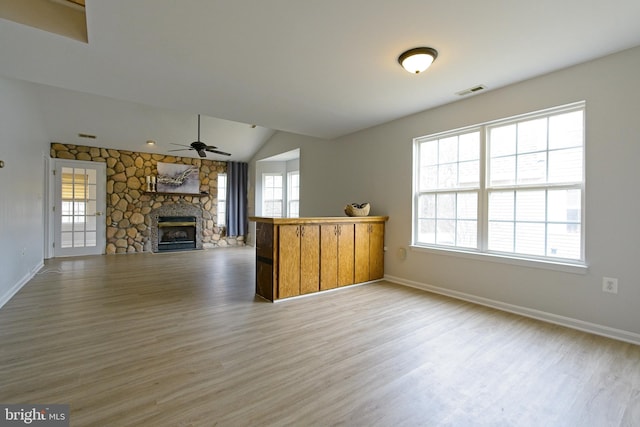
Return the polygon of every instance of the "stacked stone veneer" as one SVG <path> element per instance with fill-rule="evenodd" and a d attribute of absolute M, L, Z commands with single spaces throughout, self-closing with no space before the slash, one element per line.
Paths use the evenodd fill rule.
<path fill-rule="evenodd" d="M 154 225 L 155 212 L 192 210 L 195 206 L 201 213 L 200 233 L 197 237 L 198 246 L 206 249 L 215 247 L 244 245 L 245 240 L 244 236 L 225 236 L 225 228 L 217 226 L 217 174 L 226 172 L 226 162 L 165 155 L 100 148 L 67 144 L 51 143 L 51 158 L 101 162 L 106 163 L 106 183 L 107 187 L 106 214 L 106 254 L 152 251 L 152 225 Z M 146 186 L 146 176 L 157 175 L 157 162 L 182 164 L 198 166 L 199 172 L 201 195 L 180 195 L 145 192 Z"/>

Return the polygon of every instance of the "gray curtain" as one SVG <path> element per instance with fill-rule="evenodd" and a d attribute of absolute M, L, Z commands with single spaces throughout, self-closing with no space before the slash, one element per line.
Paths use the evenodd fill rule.
<path fill-rule="evenodd" d="M 243 162 L 227 162 L 227 192 L 226 197 L 227 207 L 226 214 L 227 236 L 246 236 L 248 232 L 248 217 L 247 210 L 248 198 L 247 194 L 248 182 L 248 164 Z"/>

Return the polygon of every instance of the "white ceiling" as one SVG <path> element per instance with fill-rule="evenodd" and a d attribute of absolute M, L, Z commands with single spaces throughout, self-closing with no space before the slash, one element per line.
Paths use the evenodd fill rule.
<path fill-rule="evenodd" d="M 640 45 L 640 0 L 485 0 L 432 1 L 426 0 L 325 0 L 319 1 L 265 0 L 86 0 L 88 44 L 0 19 L 0 75 L 74 91 L 42 87 L 45 120 L 54 139 L 65 142 L 136 149 L 148 139 L 158 140 L 158 152 L 174 148 L 170 142 L 189 143 L 196 139 L 196 113 L 204 114 L 201 140 L 235 154 L 231 160 L 248 160 L 275 129 L 324 138 L 334 138 L 459 99 L 455 93 L 482 83 L 490 90 L 625 49 Z M 440 53 L 432 67 L 421 75 L 411 75 L 401 69 L 396 59 L 404 50 L 419 46 L 431 46 Z M 77 132 L 97 134 L 97 141 L 78 140 Z"/>

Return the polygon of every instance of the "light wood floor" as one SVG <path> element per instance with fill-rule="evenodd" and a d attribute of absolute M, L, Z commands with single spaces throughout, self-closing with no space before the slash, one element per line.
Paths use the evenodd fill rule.
<path fill-rule="evenodd" d="M 183 253 L 104 256 L 53 260 L 0 311 L 0 403 L 70 403 L 72 426 L 546 426 L 640 426 L 640 347 L 544 323 L 385 282 L 381 282 L 274 304 L 254 297 L 254 253 L 252 248 L 233 248 Z"/>

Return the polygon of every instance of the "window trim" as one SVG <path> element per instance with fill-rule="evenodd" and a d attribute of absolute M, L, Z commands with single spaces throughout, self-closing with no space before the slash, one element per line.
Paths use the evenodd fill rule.
<path fill-rule="evenodd" d="M 412 207 L 412 220 L 410 248 L 417 251 L 458 256 L 466 258 L 561 271 L 584 274 L 588 268 L 586 256 L 586 213 L 585 208 L 586 191 L 585 187 L 586 175 L 586 102 L 580 101 L 564 105 L 473 125 L 413 138 Z M 430 193 L 449 192 L 477 191 L 478 197 L 477 228 L 477 248 L 470 248 L 417 242 L 418 212 L 420 193 L 419 189 L 420 144 L 429 140 L 441 139 L 450 136 L 459 135 L 479 131 L 480 143 L 479 188 L 452 188 L 430 191 Z M 580 110 L 583 111 L 582 175 L 580 183 L 540 184 L 516 184 L 505 186 L 490 186 L 488 182 L 489 154 L 488 134 L 491 128 Z M 489 195 L 492 191 L 509 190 L 527 190 L 536 188 L 548 190 L 556 188 L 579 189 L 581 194 L 580 251 L 580 259 L 555 258 L 546 256 L 538 256 L 511 252 L 489 251 L 488 246 L 489 241 L 488 236 L 489 229 L 488 211 Z"/>

